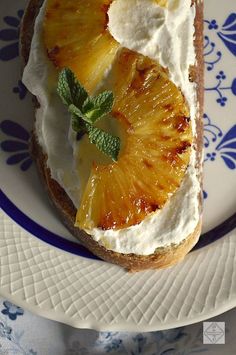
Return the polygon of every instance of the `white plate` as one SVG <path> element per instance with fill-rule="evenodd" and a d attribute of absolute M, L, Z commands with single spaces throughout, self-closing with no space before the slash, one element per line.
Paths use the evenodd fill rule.
<path fill-rule="evenodd" d="M 30 97 L 20 82 L 20 61 L 18 55 L 19 20 L 26 2 L 21 0 L 16 3 L 2 0 L 0 6 L 0 70 L 2 86 L 0 94 L 1 136 L 1 179 L 3 183 L 1 195 L 1 204 L 4 211 L 0 231 L 0 293 L 12 301 L 41 315 L 82 328 L 94 328 L 100 330 L 122 330 L 145 331 L 170 328 L 195 322 L 216 315 L 236 306 L 236 215 L 236 118 L 236 11 L 234 0 L 219 2 L 217 7 L 214 0 L 205 0 L 205 46 L 204 50 L 206 70 L 205 96 L 206 100 L 204 120 L 205 136 L 205 171 L 204 194 L 205 198 L 204 221 L 204 235 L 197 249 L 189 254 L 182 263 L 168 270 L 156 271 L 148 271 L 136 274 L 129 274 L 117 266 L 96 259 L 79 244 L 62 225 L 44 192 L 29 156 L 28 147 L 29 131 L 31 130 L 34 116 Z"/>

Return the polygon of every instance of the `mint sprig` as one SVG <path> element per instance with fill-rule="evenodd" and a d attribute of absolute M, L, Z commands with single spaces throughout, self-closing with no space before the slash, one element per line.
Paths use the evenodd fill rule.
<path fill-rule="evenodd" d="M 103 117 L 110 112 L 111 112 L 113 106 L 114 100 L 113 92 L 107 91 L 104 92 L 95 97 L 88 97 L 85 101 L 83 105 L 82 110 L 86 112 L 86 116 L 94 123 L 98 120 Z"/>
<path fill-rule="evenodd" d="M 73 130 L 81 134 L 88 134 L 88 137 L 91 143 L 96 145 L 99 150 L 108 156 L 114 161 L 117 161 L 118 156 L 120 149 L 120 138 L 112 135 L 95 126 L 94 123 L 95 123 L 106 115 L 111 112 L 114 101 L 114 97 L 112 91 L 107 91 L 103 92 L 98 95 L 93 97 L 89 95 L 77 79 L 74 74 L 70 69 L 66 68 L 59 73 L 57 91 L 62 100 L 63 103 L 68 106 L 68 109 L 71 114 Z"/>

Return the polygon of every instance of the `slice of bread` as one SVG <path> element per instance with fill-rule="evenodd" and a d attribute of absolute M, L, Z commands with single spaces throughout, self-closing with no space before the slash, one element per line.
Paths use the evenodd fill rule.
<path fill-rule="evenodd" d="M 37 166 L 40 175 L 50 198 L 57 210 L 63 222 L 73 235 L 80 240 L 84 246 L 97 256 L 106 261 L 117 264 L 133 272 L 147 269 L 164 268 L 174 264 L 183 259 L 186 254 L 190 251 L 197 242 L 199 238 L 201 230 L 201 221 L 202 199 L 201 192 L 198 199 L 200 215 L 199 222 L 194 231 L 179 244 L 157 249 L 155 253 L 148 255 L 124 254 L 115 252 L 107 249 L 94 240 L 91 236 L 82 231 L 74 227 L 76 213 L 76 209 L 71 200 L 68 196 L 65 191 L 56 181 L 51 178 L 50 170 L 47 166 L 47 157 L 38 142 L 37 136 L 34 130 L 32 134 L 32 154 Z M 197 117 L 195 117 L 196 125 L 196 129 L 195 144 L 197 152 L 197 170 L 198 178 L 201 182 L 202 176 L 202 124 L 203 102 L 203 56 L 202 52 L 203 44 L 203 5 L 201 1 L 192 0 L 196 7 L 195 28 L 195 37 L 196 65 L 190 69 L 190 80 L 196 81 L 198 104 L 199 108 Z M 20 44 L 21 46 L 21 53 L 25 66 L 29 57 L 31 42 L 34 30 L 34 23 L 40 8 L 44 0 L 30 0 L 24 15 L 21 30 Z M 36 110 L 38 105 L 36 97 Z"/>

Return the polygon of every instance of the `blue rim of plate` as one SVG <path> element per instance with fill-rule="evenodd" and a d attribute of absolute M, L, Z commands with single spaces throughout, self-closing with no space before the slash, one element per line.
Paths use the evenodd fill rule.
<path fill-rule="evenodd" d="M 101 260 L 80 244 L 66 239 L 48 230 L 34 221 L 26 215 L 16 206 L 9 199 L 3 192 L 4 191 L 0 190 L 0 206 L 6 214 L 14 220 L 18 224 L 30 233 L 46 243 L 51 245 L 62 250 L 79 256 L 91 259 Z M 204 247 L 221 238 L 227 234 L 231 231 L 236 228 L 236 212 L 233 215 L 217 226 L 211 230 L 201 235 L 200 240 L 192 250 L 196 250 Z"/>
<path fill-rule="evenodd" d="M 34 221 L 26 215 L 16 206 L 9 199 L 3 192 L 4 191 L 0 190 L 0 206 L 7 215 L 23 228 L 30 233 L 46 243 L 63 250 L 67 252 L 72 253 L 79 256 L 92 259 L 101 260 L 94 255 L 88 250 L 80 244 L 66 239 L 48 230 Z"/>

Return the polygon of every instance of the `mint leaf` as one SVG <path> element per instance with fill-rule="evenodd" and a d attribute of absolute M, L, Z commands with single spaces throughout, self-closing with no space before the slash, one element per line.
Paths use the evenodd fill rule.
<path fill-rule="evenodd" d="M 83 103 L 87 99 L 88 95 L 86 91 L 77 79 L 74 74 L 70 69 L 66 68 L 59 73 L 57 91 L 62 100 L 64 104 L 68 105 L 73 104 L 78 107 L 82 107 Z"/>
<path fill-rule="evenodd" d="M 116 161 L 120 150 L 120 138 L 112 135 L 92 125 L 97 121 L 113 110 L 112 109 L 114 101 L 114 97 L 112 91 L 106 91 L 94 97 L 90 97 L 86 91 L 77 79 L 74 74 L 70 69 L 66 68 L 60 72 L 58 80 L 57 92 L 61 98 L 63 103 L 68 106 L 68 109 L 71 114 L 72 124 L 72 128 L 81 136 L 86 133 L 88 134 L 90 142 L 96 145 L 98 149 L 115 161 Z"/>
<path fill-rule="evenodd" d="M 91 123 L 90 119 L 86 117 L 86 115 L 82 113 L 80 109 L 73 104 L 70 104 L 68 109 L 70 113 L 77 117 L 78 119 L 83 120 L 89 123 Z"/>
<path fill-rule="evenodd" d="M 83 119 L 84 114 L 83 116 L 83 114 L 78 107 L 77 108 L 74 104 L 70 104 L 68 109 L 71 114 L 75 115 L 80 118 Z"/>
<path fill-rule="evenodd" d="M 106 91 L 102 93 L 95 97 L 88 97 L 84 103 L 82 109 L 82 110 L 92 123 L 94 123 L 99 119 L 110 112 L 111 112 L 113 105 L 114 101 L 114 97 L 112 92 L 110 91 Z"/>
<path fill-rule="evenodd" d="M 85 128 L 83 120 L 84 118 L 82 113 L 75 105 L 71 104 L 68 109 L 71 114 L 72 124 L 72 129 L 78 133 L 86 133 L 86 128 Z"/>
<path fill-rule="evenodd" d="M 94 109 L 94 105 L 93 102 L 92 97 L 87 97 L 87 98 L 83 104 L 82 109 L 82 110 L 85 114 L 90 111 Z"/>
<path fill-rule="evenodd" d="M 83 122 L 83 121 L 80 120 L 76 115 L 72 114 L 71 116 L 72 122 L 72 129 L 76 132 L 80 134 L 80 135 L 83 134 L 87 133 L 87 131 L 85 126 Z"/>
<path fill-rule="evenodd" d="M 110 91 L 106 91 L 102 93 L 101 93 L 97 96 L 93 98 L 93 102 L 95 107 L 100 107 L 101 110 L 106 114 L 110 112 L 111 112 L 113 106 L 114 100 L 114 96 L 112 92 Z"/>
<path fill-rule="evenodd" d="M 120 138 L 112 135 L 98 128 L 93 126 L 90 124 L 86 123 L 86 127 L 88 131 L 88 134 L 90 142 L 96 145 L 97 148 L 102 152 L 109 156 L 113 161 L 117 161 L 119 152 L 120 150 Z"/>

